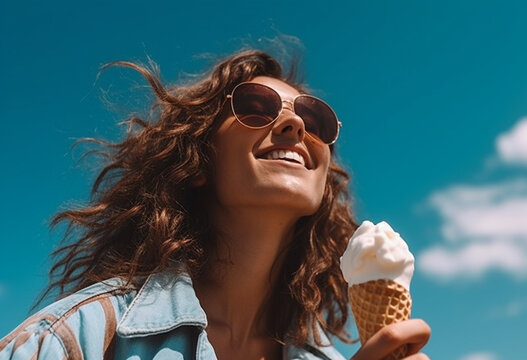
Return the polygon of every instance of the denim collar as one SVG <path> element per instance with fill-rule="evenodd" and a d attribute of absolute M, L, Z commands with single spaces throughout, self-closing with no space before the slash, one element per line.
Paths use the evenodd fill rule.
<path fill-rule="evenodd" d="M 176 270 L 170 270 L 150 275 L 136 295 L 117 326 L 117 334 L 123 337 L 132 338 L 158 334 L 170 331 L 180 326 L 186 325 L 195 326 L 205 330 L 207 323 L 207 319 L 193 288 L 192 281 L 189 275 L 180 269 Z M 341 354 L 332 346 L 330 341 L 322 330 L 318 326 L 318 331 L 325 346 L 316 345 L 311 334 L 307 345 L 299 347 L 290 344 L 285 346 L 283 351 L 285 359 L 313 359 L 315 354 L 317 359 L 344 360 Z"/>
<path fill-rule="evenodd" d="M 123 316 L 117 327 L 117 332 L 120 336 L 129 337 L 144 336 L 167 332 L 184 325 L 196 326 L 204 329 L 208 325 L 205 313 L 199 304 L 189 276 L 176 270 L 168 270 L 163 272 L 150 275 L 140 289 Z"/>

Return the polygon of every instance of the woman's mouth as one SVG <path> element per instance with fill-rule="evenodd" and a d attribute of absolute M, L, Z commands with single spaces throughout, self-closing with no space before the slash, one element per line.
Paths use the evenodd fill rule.
<path fill-rule="evenodd" d="M 303 166 L 305 166 L 305 160 L 303 156 L 297 152 L 290 150 L 274 150 L 264 155 L 262 158 L 270 160 L 284 160 L 298 163 L 302 165 Z"/>

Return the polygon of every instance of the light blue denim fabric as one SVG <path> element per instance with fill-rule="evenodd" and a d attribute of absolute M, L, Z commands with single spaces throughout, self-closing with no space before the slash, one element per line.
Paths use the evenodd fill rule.
<path fill-rule="evenodd" d="M 217 359 L 206 332 L 207 320 L 193 289 L 190 277 L 185 274 L 176 275 L 171 270 L 149 276 L 139 291 L 131 291 L 124 293 L 118 289 L 122 284 L 122 280 L 116 278 L 93 285 L 54 303 L 29 318 L 10 334 L 0 341 L 0 360 L 17 359 L 71 359 L 75 360 L 122 359 L 136 360 L 145 359 L 185 359 L 208 360 Z M 331 346 L 318 347 L 312 343 L 302 347 L 284 346 L 283 359 L 300 360 L 330 359 L 341 360 L 345 359 Z"/>

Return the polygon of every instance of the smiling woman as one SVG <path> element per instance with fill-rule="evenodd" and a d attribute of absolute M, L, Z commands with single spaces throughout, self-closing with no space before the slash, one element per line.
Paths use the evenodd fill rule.
<path fill-rule="evenodd" d="M 267 228 L 275 222 L 270 219 L 277 218 L 294 224 L 303 216 L 312 215 L 319 207 L 323 197 L 330 159 L 330 148 L 314 135 L 308 136 L 302 118 L 291 109 L 285 108 L 267 127 L 248 128 L 231 113 L 225 117 L 213 139 L 215 155 L 214 193 L 224 202 L 228 203 L 227 209 L 243 210 L 244 214 L 249 215 L 248 207 L 262 213 L 254 218 L 268 219 L 262 225 Z M 252 79 L 252 83 L 266 85 L 275 90 L 282 100 L 291 99 L 300 94 L 297 90 L 281 80 L 264 76 L 259 76 Z"/>
<path fill-rule="evenodd" d="M 90 205 L 57 214 L 53 223 L 67 222 L 66 239 L 71 240 L 55 253 L 57 260 L 50 273 L 55 280 L 48 289 L 58 288 L 62 298 L 31 317 L 0 342 L 0 358 L 140 359 L 342 359 L 331 345 L 330 335 L 350 342 L 345 326 L 348 316 L 347 286 L 339 267 L 339 259 L 357 225 L 352 217 L 347 190 L 349 175 L 334 161 L 334 147 L 340 124 L 331 108 L 323 101 L 305 93 L 302 86 L 283 74 L 280 64 L 266 53 L 252 50 L 235 54 L 214 67 L 203 79 L 189 86 L 166 88 L 150 70 L 127 61 L 111 64 L 130 67 L 145 75 L 157 97 L 155 119 L 129 118 L 130 132 L 118 143 L 90 140 L 106 147 L 106 162 L 95 182 Z M 409 321 L 386 330 L 363 346 L 355 359 L 381 359 L 402 343 L 414 343 L 410 355 L 418 352 L 428 331 L 423 323 Z"/>

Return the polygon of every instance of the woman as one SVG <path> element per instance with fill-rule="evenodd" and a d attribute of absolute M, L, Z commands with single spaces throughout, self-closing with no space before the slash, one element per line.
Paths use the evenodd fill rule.
<path fill-rule="evenodd" d="M 50 274 L 60 278 L 47 289 L 58 287 L 64 297 L 30 318 L 0 342 L 0 358 L 139 359 L 342 359 L 331 345 L 329 335 L 349 341 L 344 325 L 348 317 L 347 286 L 340 271 L 338 260 L 356 226 L 351 216 L 347 190 L 348 174 L 335 163 L 333 152 L 340 125 L 333 111 L 322 101 L 305 93 L 301 87 L 285 77 L 278 62 L 266 53 L 246 50 L 217 65 L 208 76 L 193 85 L 166 89 L 154 75 L 142 67 L 124 62 L 116 64 L 131 67 L 142 73 L 150 83 L 158 99 L 152 121 L 130 118 L 131 130 L 122 142 L 114 144 L 99 142 L 107 148 L 108 163 L 95 180 L 91 205 L 57 214 L 53 223 L 69 222 L 69 235 L 79 237 L 56 252 L 59 257 Z M 383 329 L 358 351 L 353 360 L 381 359 L 402 344 L 410 343 L 410 359 L 426 359 L 425 355 L 418 352 L 428 339 L 430 330 L 422 320 L 409 320 Z"/>

